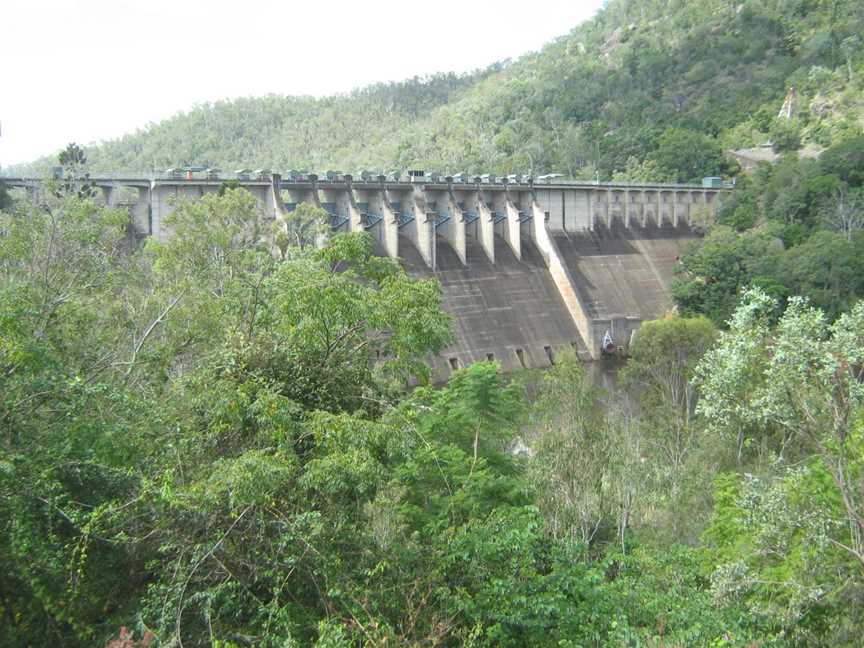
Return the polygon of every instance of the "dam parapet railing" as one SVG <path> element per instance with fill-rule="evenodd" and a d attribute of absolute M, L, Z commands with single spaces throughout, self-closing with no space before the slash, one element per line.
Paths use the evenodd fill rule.
<path fill-rule="evenodd" d="M 489 188 L 501 188 L 508 186 L 515 189 L 544 188 L 586 188 L 693 190 L 711 189 L 716 190 L 731 189 L 731 185 L 707 187 L 702 183 L 642 182 L 628 181 L 593 181 L 566 179 L 546 180 L 524 176 L 519 180 L 511 180 L 501 177 L 482 179 L 480 175 L 472 178 L 457 178 L 434 174 L 418 176 L 391 173 L 358 175 L 330 172 L 321 174 L 293 172 L 284 174 L 267 170 L 227 172 L 219 170 L 183 171 L 169 171 L 155 172 L 93 172 L 88 179 L 96 183 L 105 182 L 221 182 L 226 181 L 249 182 L 270 182 L 272 177 L 279 177 L 282 184 L 343 184 L 347 182 L 370 185 L 410 184 L 468 186 L 481 186 Z M 53 176 L 47 172 L 45 176 L 33 175 L 24 176 L 0 170 L 0 179 L 12 186 L 25 183 L 38 183 Z"/>

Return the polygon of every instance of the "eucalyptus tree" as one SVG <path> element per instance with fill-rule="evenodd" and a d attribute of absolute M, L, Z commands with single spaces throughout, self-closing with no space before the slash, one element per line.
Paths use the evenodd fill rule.
<path fill-rule="evenodd" d="M 63 176 L 59 179 L 60 183 L 56 193 L 58 197 L 64 195 L 75 195 L 81 198 L 93 198 L 96 193 L 96 185 L 90 179 L 90 175 L 87 169 L 87 157 L 83 148 L 72 142 L 58 155 L 58 161 L 63 171 Z"/>
<path fill-rule="evenodd" d="M 643 423 L 643 456 L 650 464 L 662 487 L 661 492 L 672 523 L 672 536 L 680 541 L 680 527 L 685 520 L 694 521 L 693 510 L 684 508 L 685 496 L 692 494 L 693 488 L 685 489 L 685 479 L 694 469 L 693 462 L 702 441 L 702 426 L 695 416 L 699 396 L 693 380 L 695 368 L 702 357 L 712 346 L 716 337 L 716 328 L 706 317 L 686 318 L 671 316 L 666 318 L 643 323 L 631 346 L 631 358 L 622 373 L 622 381 L 638 403 L 639 415 Z"/>
<path fill-rule="evenodd" d="M 539 389 L 540 394 L 532 409 L 525 439 L 533 454 L 529 467 L 529 476 L 538 493 L 538 503 L 555 537 L 577 540 L 587 549 L 604 526 L 609 525 L 614 514 L 609 495 L 610 477 L 614 472 L 615 449 L 602 406 L 603 393 L 575 357 L 562 357 L 542 378 Z"/>
<path fill-rule="evenodd" d="M 833 321 L 801 297 L 791 298 L 783 315 L 772 325 L 778 303 L 757 289 L 746 291 L 726 333 L 721 333 L 718 346 L 707 353 L 697 371 L 701 394 L 697 409 L 706 421 L 708 431 L 734 439 L 740 454 L 757 435 L 772 444 L 776 459 L 772 470 L 760 476 L 745 475 L 719 485 L 715 521 L 705 538 L 718 549 L 720 559 L 713 578 L 719 596 L 747 598 L 755 608 L 789 625 L 809 629 L 802 641 L 850 644 L 861 612 L 860 595 L 864 588 L 864 465 L 862 413 L 864 402 L 864 301 Z"/>

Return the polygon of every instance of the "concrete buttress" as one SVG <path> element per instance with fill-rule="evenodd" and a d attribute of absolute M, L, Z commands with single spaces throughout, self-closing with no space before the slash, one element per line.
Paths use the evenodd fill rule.
<path fill-rule="evenodd" d="M 453 248 L 463 265 L 467 265 L 466 240 L 466 226 L 463 212 L 457 203 L 452 192 L 452 188 L 448 187 L 448 190 L 443 199 L 444 203 L 444 212 L 439 205 L 439 220 L 445 212 L 449 214 L 449 218 L 437 228 L 437 233 L 441 235 Z"/>
<path fill-rule="evenodd" d="M 399 225 L 398 216 L 393 209 L 389 192 L 382 186 L 382 211 L 383 221 L 381 225 L 383 229 L 383 246 L 389 258 L 394 259 L 398 258 L 399 254 L 398 246 L 399 232 Z"/>
<path fill-rule="evenodd" d="M 427 207 L 425 193 L 422 185 L 415 184 L 409 200 L 409 213 L 413 213 L 413 218 L 403 229 L 405 236 L 409 239 L 421 256 L 427 267 L 433 268 L 434 264 L 430 228 L 430 222 L 427 216 Z"/>
<path fill-rule="evenodd" d="M 488 258 L 491 263 L 495 263 L 494 242 L 494 217 L 492 212 L 487 205 L 484 199 L 483 193 L 478 191 L 477 200 L 477 212 L 479 216 L 478 223 L 478 237 L 482 247 Z"/>
<path fill-rule="evenodd" d="M 354 232 L 360 232 L 364 231 L 361 212 L 358 205 L 352 185 L 350 176 L 346 176 L 346 190 L 345 194 L 347 198 L 347 207 L 349 219 L 349 231 Z"/>
<path fill-rule="evenodd" d="M 509 192 L 505 190 L 505 199 L 506 219 L 504 222 L 505 227 L 504 232 L 504 237 L 517 259 L 521 259 L 521 233 L 519 211 L 512 201 Z"/>
<path fill-rule="evenodd" d="M 553 282 L 592 358 L 599 356 L 599 341 L 594 340 L 593 330 L 585 308 L 576 291 L 573 281 L 554 240 L 548 233 L 545 221 L 545 213 L 535 201 L 532 205 L 533 217 L 530 222 L 532 237 L 546 263 Z"/>

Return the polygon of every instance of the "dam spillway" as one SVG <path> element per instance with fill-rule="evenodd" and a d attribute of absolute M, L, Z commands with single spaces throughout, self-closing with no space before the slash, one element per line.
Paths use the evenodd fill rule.
<path fill-rule="evenodd" d="M 431 361 L 436 378 L 445 378 L 452 370 L 479 360 L 495 359 L 506 370 L 549 366 L 561 349 L 574 349 L 584 359 L 596 359 L 604 354 L 604 339 L 613 338 L 616 353 L 626 353 L 631 338 L 643 320 L 658 318 L 673 307 L 669 288 L 677 260 L 696 235 L 694 225 L 710 222 L 716 214 L 727 188 L 692 184 L 562 182 L 474 178 L 470 181 L 425 176 L 415 173 L 403 178 L 367 177 L 356 181 L 349 175 L 282 177 L 276 174 L 253 178 L 231 178 L 231 186 L 243 187 L 259 199 L 262 219 L 276 224 L 301 202 L 325 209 L 335 231 L 369 232 L 377 254 L 397 259 L 413 277 L 435 277 L 441 282 L 444 307 L 454 320 L 455 343 Z M 128 177 L 91 177 L 108 206 L 126 206 L 137 233 L 163 240 L 172 235 L 162 224 L 179 199 L 194 199 L 220 190 L 228 178 Z M 5 185 L 35 193 L 41 190 L 41 179 L 4 178 Z"/>

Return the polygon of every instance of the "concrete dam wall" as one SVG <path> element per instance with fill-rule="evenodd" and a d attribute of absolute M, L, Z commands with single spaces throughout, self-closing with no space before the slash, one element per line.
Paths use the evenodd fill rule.
<path fill-rule="evenodd" d="M 674 306 L 669 286 L 674 278 L 674 269 L 678 259 L 698 236 L 686 227 L 658 227 L 651 225 L 645 228 L 597 227 L 592 231 L 568 232 L 554 232 L 553 236 L 591 323 L 595 337 L 605 335 L 607 329 L 618 346 L 628 347 L 633 334 L 642 320 L 655 319 L 669 312 Z"/>
<path fill-rule="evenodd" d="M 587 349 L 549 273 L 540 252 L 530 241 L 523 245 L 521 260 L 517 258 L 501 236 L 494 238 L 496 263 L 491 263 L 476 240 L 469 238 L 467 245 L 468 266 L 464 265 L 446 240 L 439 236 L 435 270 L 426 266 L 419 254 L 410 251 L 411 247 L 403 242 L 400 248 L 410 250 L 401 261 L 411 276 L 437 278 L 442 285 L 444 309 L 453 317 L 455 343 L 431 362 L 436 377 L 446 376 L 455 369 L 477 361 L 496 360 L 506 372 L 527 367 L 549 367 L 557 353 L 570 349 L 587 356 Z"/>
<path fill-rule="evenodd" d="M 650 228 L 642 231 L 616 229 L 574 233 L 558 232 L 553 234 L 590 317 L 605 318 L 642 316 L 655 318 L 665 314 L 671 303 L 669 285 L 674 276 L 675 263 L 689 244 L 698 237 L 686 230 Z"/>
<path fill-rule="evenodd" d="M 684 184 L 590 183 L 474 178 L 470 181 L 426 176 L 416 171 L 407 178 L 365 177 L 357 182 L 349 175 L 308 176 L 240 178 L 232 180 L 260 199 L 262 218 L 277 223 L 303 201 L 325 209 L 334 231 L 366 231 L 373 237 L 376 253 L 399 260 L 412 276 L 437 278 L 442 284 L 444 307 L 454 319 L 455 343 L 431 361 L 437 379 L 473 362 L 490 359 L 500 362 L 505 370 L 548 367 L 563 349 L 574 349 L 584 359 L 599 359 L 605 352 L 626 353 L 631 337 L 643 320 L 657 318 L 674 307 L 669 290 L 676 261 L 696 236 L 691 225 L 712 219 L 727 189 Z M 161 225 L 179 197 L 193 198 L 218 191 L 225 179 L 211 178 L 92 178 L 109 205 L 116 205 L 120 195 L 135 196 L 128 206 L 138 233 L 164 239 L 172 234 Z M 39 179 L 6 178 L 6 185 L 38 192 Z"/>

